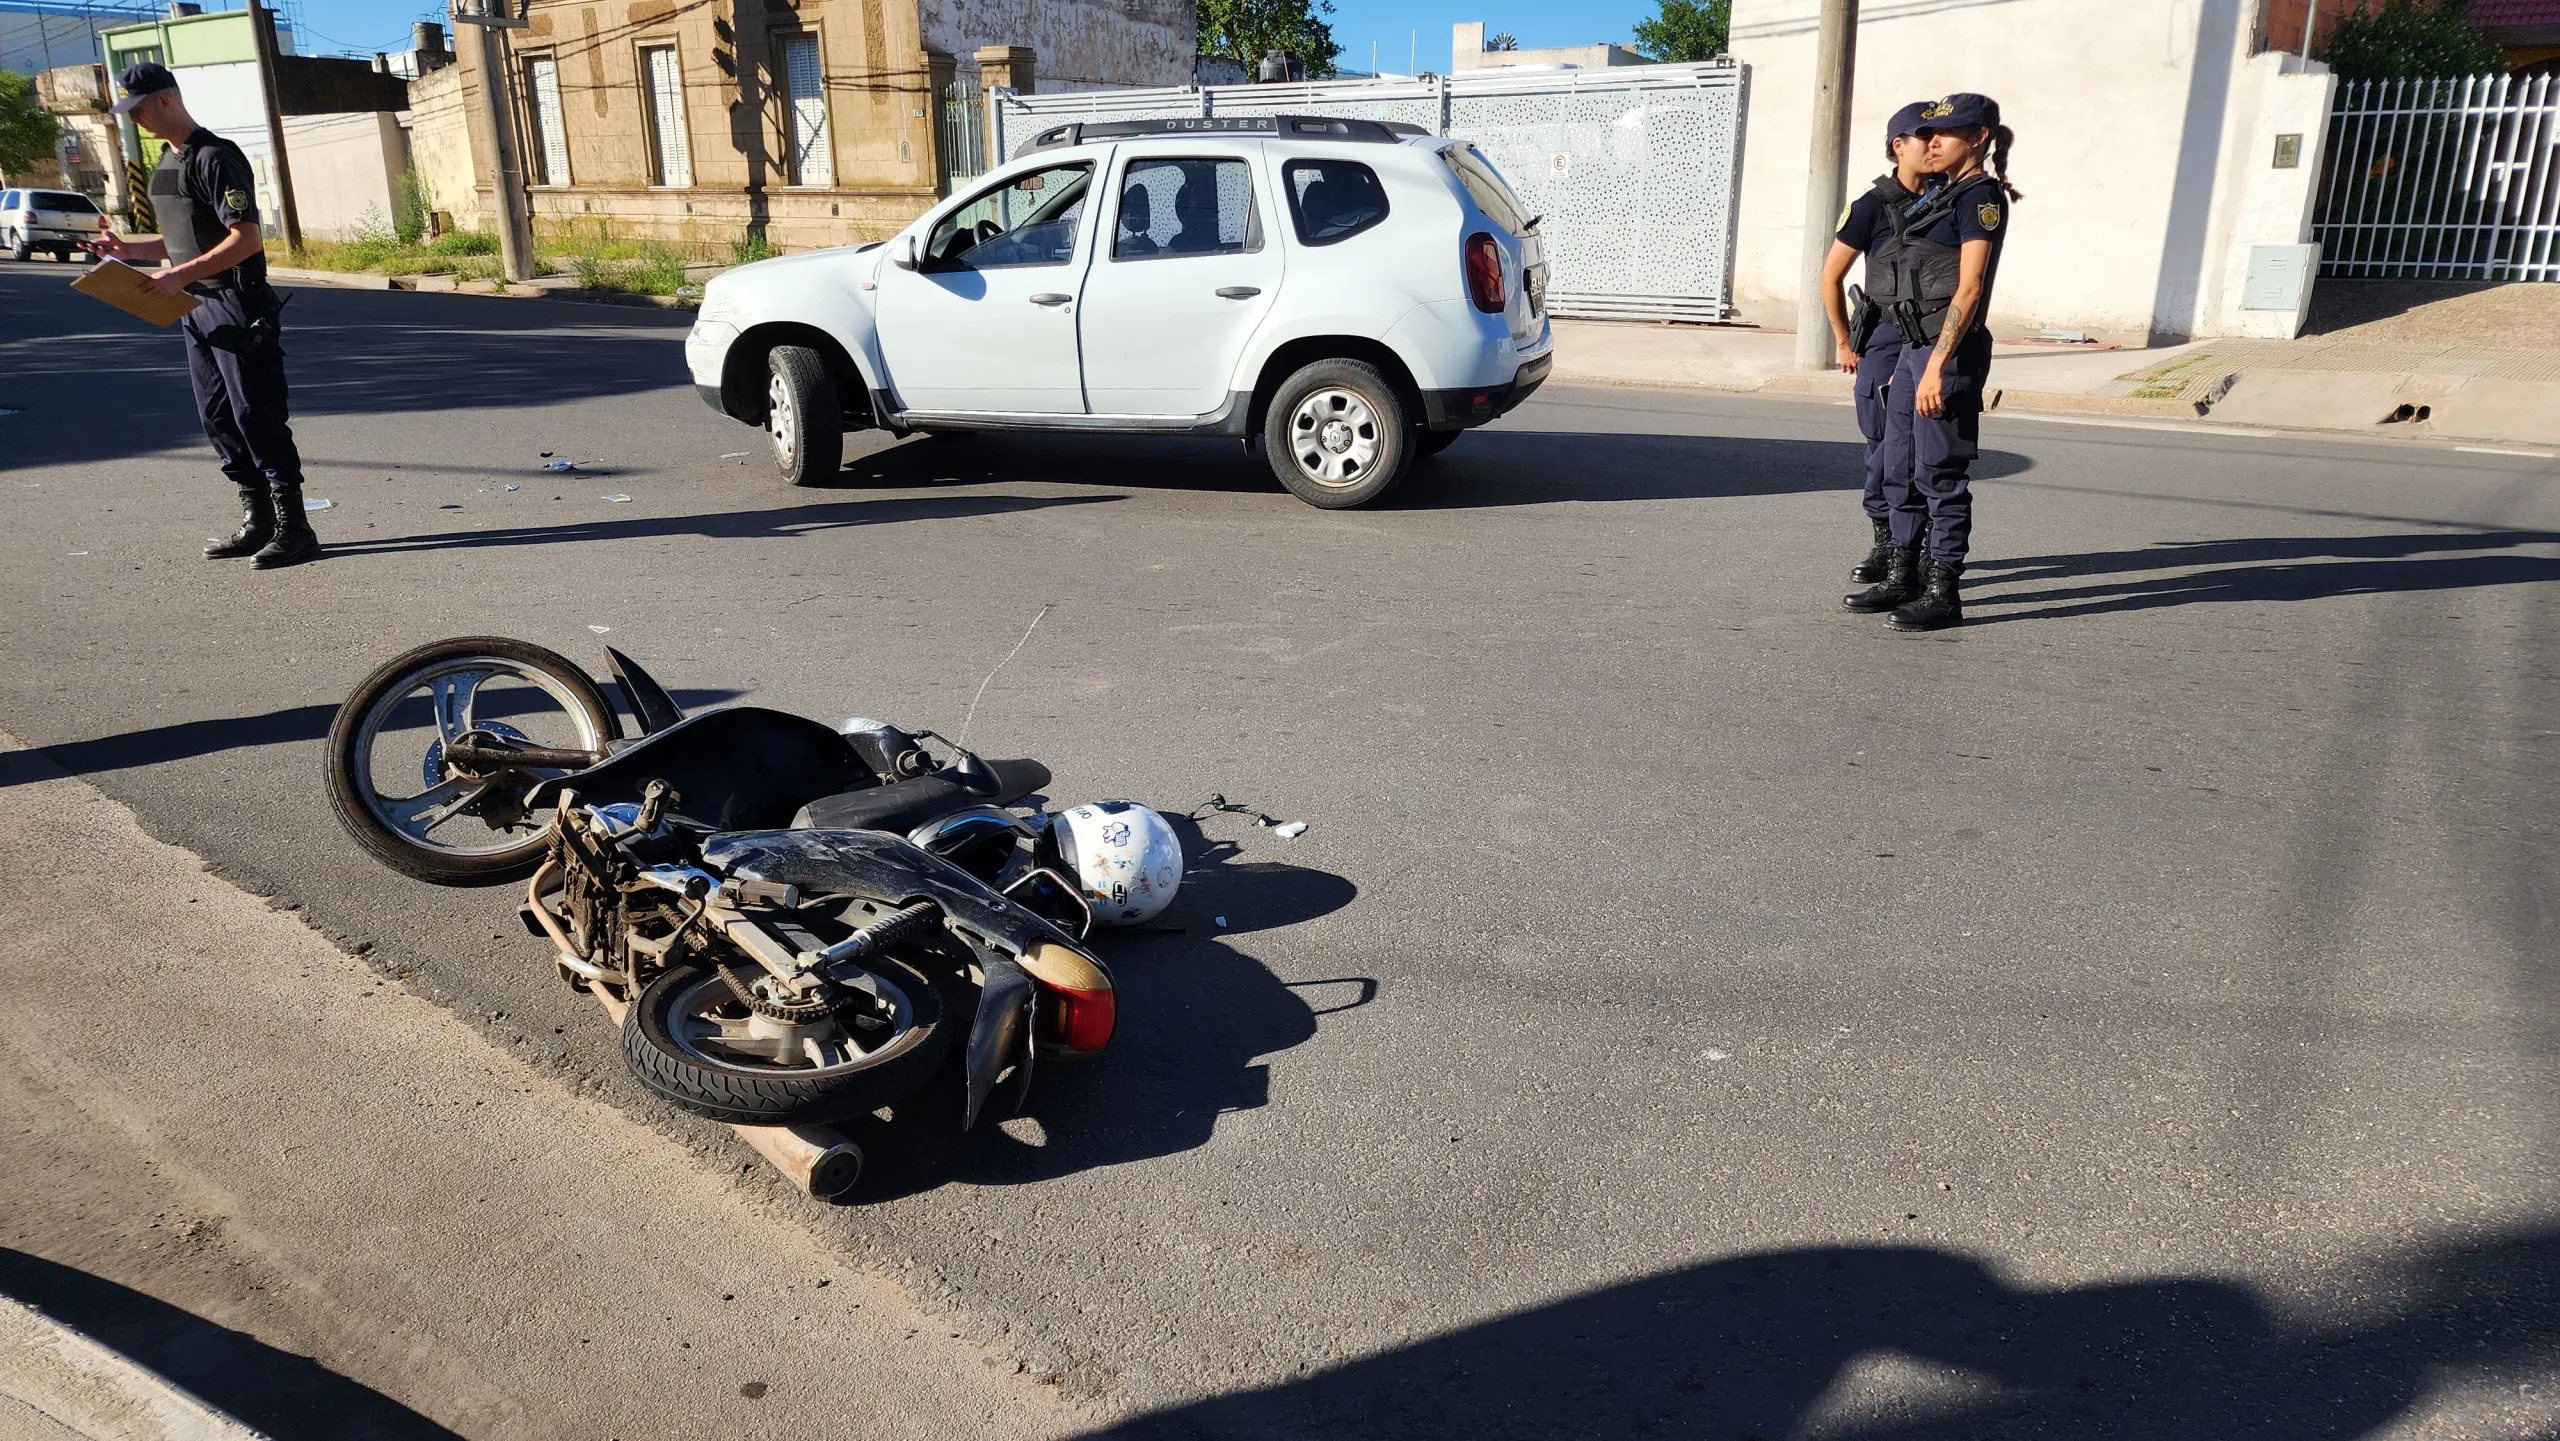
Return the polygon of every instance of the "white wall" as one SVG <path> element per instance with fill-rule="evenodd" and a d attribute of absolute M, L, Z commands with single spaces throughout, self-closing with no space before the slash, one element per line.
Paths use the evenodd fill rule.
<path fill-rule="evenodd" d="M 281 208 L 274 181 L 263 91 L 257 64 L 252 60 L 212 65 L 171 67 L 190 115 L 206 128 L 238 145 L 245 152 L 255 176 L 261 228 L 271 238 L 281 233 Z"/>
<path fill-rule="evenodd" d="M 2011 174 L 2026 198 L 2015 207 L 1994 296 L 1993 325 L 2014 329 L 2048 325 L 2088 329 L 2123 340 L 2214 333 L 2224 325 L 2225 266 L 2235 243 L 2298 239 L 2278 200 L 2243 207 L 2235 187 L 2267 118 L 2282 114 L 2294 129 L 2312 88 L 2325 115 L 2326 75 L 2281 75 L 2280 57 L 2247 57 L 2256 10 L 2252 0 L 1869 0 L 1858 31 L 1848 194 L 1854 195 L 1884 169 L 1883 124 L 1901 104 L 1963 90 L 1992 95 L 2017 135 Z M 1747 318 L 1792 326 L 1801 253 L 1817 0 L 1734 0 L 1732 52 L 1751 67 L 1743 183 L 1738 220 L 1735 300 Z M 2249 236 L 2233 228 L 2244 218 L 2284 232 Z M 2304 123 L 2308 150 L 2324 124 Z"/>
<path fill-rule="evenodd" d="M 966 69 L 976 49 L 991 45 L 1028 45 L 1034 48 L 1036 92 L 1190 84 L 1198 31 L 1192 0 L 918 0 L 923 47 L 955 56 Z"/>
<path fill-rule="evenodd" d="M 301 226 L 306 236 L 344 240 L 365 228 L 388 228 L 396 208 L 396 178 L 405 165 L 405 140 L 392 112 L 353 112 L 337 114 L 286 117 L 284 129 Z"/>

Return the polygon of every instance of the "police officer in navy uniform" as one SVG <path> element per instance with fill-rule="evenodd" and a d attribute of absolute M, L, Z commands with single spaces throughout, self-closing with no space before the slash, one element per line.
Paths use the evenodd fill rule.
<path fill-rule="evenodd" d="M 2005 179 L 2012 135 L 1993 100 L 1976 93 L 1945 96 L 1922 111 L 1920 132 L 1928 146 L 1928 167 L 1943 183 L 1891 215 L 1897 250 L 1893 301 L 1886 307 L 1905 343 L 1893 380 L 1898 402 L 1887 410 L 1888 428 L 1908 426 L 1912 463 L 1906 478 L 1885 477 L 1893 546 L 1883 578 L 1842 602 L 1852 612 L 1889 612 L 1889 625 L 1905 631 L 1930 631 L 1962 623 L 1959 583 L 1972 529 L 1971 468 L 1993 340 L 1984 324 L 2015 190 Z"/>
<path fill-rule="evenodd" d="M 1899 247 L 1886 212 L 1916 200 L 1937 178 L 1926 171 L 1927 145 L 1918 136 L 1925 101 L 1902 106 L 1888 121 L 1886 156 L 1893 168 L 1845 207 L 1822 272 L 1823 297 L 1841 369 L 1854 375 L 1857 418 L 1865 443 L 1864 508 L 1871 522 L 1872 547 L 1850 572 L 1850 579 L 1868 585 L 1883 579 L 1893 547 L 1883 479 L 1889 470 L 1907 475 L 1911 459 L 1909 427 L 1886 429 L 1887 407 L 1895 402 L 1908 405 L 1907 394 L 1891 385 L 1904 345 L 1888 314 Z M 1866 283 L 1854 303 L 1842 291 L 1847 272 L 1862 254 L 1866 260 Z"/>
<path fill-rule="evenodd" d="M 239 146 L 206 130 L 188 113 L 174 76 L 158 63 L 132 65 L 118 77 L 124 96 L 113 108 L 168 145 L 148 189 L 163 230 L 158 238 L 118 239 L 102 223 L 97 252 L 114 259 L 167 261 L 146 283 L 164 294 L 193 294 L 202 302 L 181 323 L 188 348 L 190 378 L 205 431 L 238 491 L 244 513 L 237 531 L 204 547 L 208 558 L 251 557 L 259 570 L 297 564 L 322 553 L 303 506 L 301 464 L 291 430 L 276 295 L 268 284 L 251 167 Z"/>

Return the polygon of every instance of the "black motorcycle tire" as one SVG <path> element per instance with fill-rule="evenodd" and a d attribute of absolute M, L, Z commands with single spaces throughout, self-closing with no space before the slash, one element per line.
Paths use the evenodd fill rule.
<path fill-rule="evenodd" d="M 549 830 L 538 831 L 520 845 L 474 855 L 459 855 L 416 844 L 382 822 L 364 801 L 356 754 L 364 717 L 389 693 L 406 689 L 409 677 L 442 661 L 468 656 L 487 656 L 511 661 L 555 678 L 573 697 L 598 735 L 608 742 L 621 737 L 617 713 L 590 676 L 570 660 L 546 648 L 504 637 L 457 637 L 425 645 L 392 659 L 366 677 L 338 710 L 327 739 L 323 765 L 332 806 L 345 829 L 364 851 L 395 871 L 429 883 L 452 886 L 492 884 L 529 876 L 550 846 Z"/>
<path fill-rule="evenodd" d="M 884 956 L 864 962 L 908 995 L 914 1016 L 906 1031 L 857 1065 L 803 1078 L 780 1070 L 712 1065 L 674 1041 L 668 1015 L 678 996 L 709 976 L 708 966 L 672 966 L 646 986 L 628 1012 L 621 1036 L 625 1064 L 643 1086 L 683 1109 L 722 1122 L 751 1125 L 826 1124 L 850 1119 L 903 1100 L 931 1077 L 952 1045 L 954 1025 L 948 1021 L 939 988 L 914 968 Z"/>

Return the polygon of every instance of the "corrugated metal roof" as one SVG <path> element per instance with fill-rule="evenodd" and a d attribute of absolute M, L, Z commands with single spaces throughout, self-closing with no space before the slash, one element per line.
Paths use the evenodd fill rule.
<path fill-rule="evenodd" d="M 2522 26 L 2560 25 L 2560 0 L 2472 0 L 2466 16 L 2474 25 L 2485 28 Z"/>

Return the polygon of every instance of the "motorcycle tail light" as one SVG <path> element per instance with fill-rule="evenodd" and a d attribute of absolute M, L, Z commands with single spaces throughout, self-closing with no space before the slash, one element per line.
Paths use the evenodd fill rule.
<path fill-rule="evenodd" d="M 1104 1050 L 1116 1025 L 1116 996 L 1109 976 L 1095 960 L 1072 948 L 1046 941 L 1033 947 L 1022 958 L 1022 965 L 1040 989 L 1039 1038 L 1056 1052 L 1070 1057 Z"/>
<path fill-rule="evenodd" d="M 1476 308 L 1486 313 L 1502 313 L 1507 304 L 1500 250 L 1492 236 L 1484 231 L 1469 236 L 1464 248 L 1464 262 L 1470 294 Z"/>

